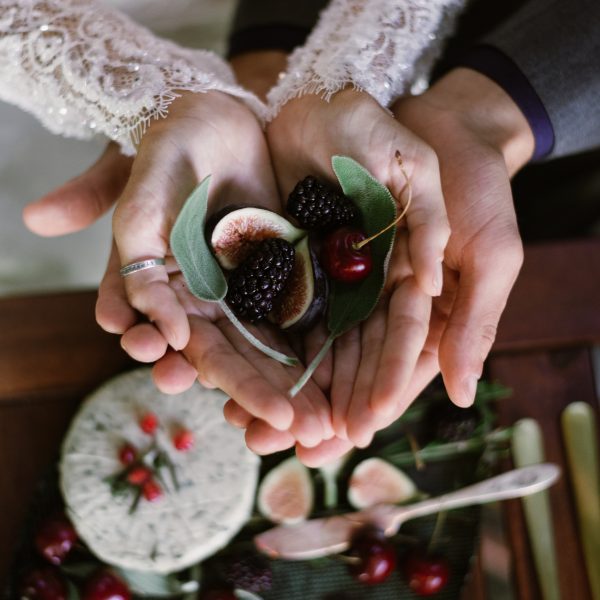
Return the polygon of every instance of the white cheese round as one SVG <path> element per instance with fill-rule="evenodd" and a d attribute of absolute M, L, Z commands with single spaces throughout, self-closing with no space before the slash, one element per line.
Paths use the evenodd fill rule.
<path fill-rule="evenodd" d="M 242 432 L 225 423 L 222 412 L 226 396 L 220 391 L 206 389 L 197 384 L 190 390 L 178 395 L 161 394 L 153 385 L 150 369 L 141 369 L 120 376 L 103 385 L 86 400 L 73 422 L 63 444 L 61 464 L 61 486 L 68 513 L 81 537 L 100 559 L 119 567 L 161 573 L 178 571 L 209 556 L 227 544 L 246 522 L 252 512 L 260 460 L 246 448 Z M 152 445 L 154 439 L 158 449 L 167 453 L 175 465 L 179 482 L 179 491 L 175 491 L 168 469 L 160 469 L 168 489 L 154 503 L 141 498 L 134 513 L 129 513 L 135 494 L 114 495 L 106 478 L 124 470 L 118 458 L 119 451 L 127 441 L 143 452 Z M 172 435 L 183 426 L 194 433 L 194 446 L 188 452 L 177 451 L 172 444 Z M 140 417 L 149 411 L 155 413 L 160 421 L 155 437 L 143 433 L 138 425 Z"/>

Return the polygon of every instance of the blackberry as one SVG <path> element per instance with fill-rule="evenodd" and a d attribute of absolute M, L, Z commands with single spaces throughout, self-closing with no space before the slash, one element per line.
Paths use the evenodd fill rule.
<path fill-rule="evenodd" d="M 358 217 L 358 210 L 349 198 L 319 181 L 314 176 L 308 176 L 299 182 L 288 197 L 287 206 L 288 213 L 295 218 L 302 227 L 308 230 L 322 230 L 331 229 L 348 224 Z"/>
<path fill-rule="evenodd" d="M 225 575 L 227 582 L 237 589 L 240 589 L 255 593 L 263 592 L 269 590 L 272 586 L 272 571 L 268 562 L 263 558 L 256 554 L 250 552 L 246 552 L 232 559 L 225 567 Z"/>
<path fill-rule="evenodd" d="M 260 242 L 255 249 L 242 264 L 232 271 L 228 281 L 228 291 L 225 299 L 236 315 L 253 323 L 262 319 L 272 310 L 274 300 L 282 291 L 294 265 L 295 250 L 292 244 L 283 239 L 272 238 Z"/>

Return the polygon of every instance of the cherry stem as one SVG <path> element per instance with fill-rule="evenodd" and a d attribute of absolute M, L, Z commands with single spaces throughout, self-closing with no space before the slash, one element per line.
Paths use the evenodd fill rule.
<path fill-rule="evenodd" d="M 426 466 L 420 455 L 421 449 L 414 435 L 411 432 L 407 433 L 407 438 L 414 458 L 416 470 L 423 470 Z"/>
<path fill-rule="evenodd" d="M 427 549 L 427 553 L 430 554 L 434 551 L 439 542 L 441 534 L 443 530 L 447 517 L 447 511 L 443 511 L 437 513 L 436 521 L 433 532 L 430 539 Z"/>
<path fill-rule="evenodd" d="M 324 358 L 334 341 L 336 336 L 331 334 L 326 340 L 320 350 L 308 366 L 303 374 L 294 386 L 289 390 L 288 395 L 291 398 L 295 397 L 307 382 Z"/>
<path fill-rule="evenodd" d="M 406 214 L 410 206 L 412 199 L 412 187 L 408 176 L 404 168 L 400 151 L 396 149 L 395 157 L 406 182 L 406 186 L 408 190 L 408 197 L 407 202 L 400 214 L 387 226 L 375 234 L 357 243 L 353 243 L 352 246 L 354 250 L 359 250 L 382 234 L 398 224 Z"/>

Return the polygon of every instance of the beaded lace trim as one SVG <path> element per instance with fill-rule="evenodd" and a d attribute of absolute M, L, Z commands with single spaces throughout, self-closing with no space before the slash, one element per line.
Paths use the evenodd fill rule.
<path fill-rule="evenodd" d="M 280 78 L 280 82 L 268 93 L 269 111 L 268 120 L 273 119 L 285 103 L 304 94 L 318 94 L 327 100 L 336 92 L 349 85 L 369 93 L 383 106 L 388 106 L 399 97 L 409 92 L 417 93 L 424 90 L 432 64 L 439 55 L 444 41 L 453 29 L 455 18 L 464 1 L 460 0 L 333 0 L 322 14 L 318 24 L 303 47 L 295 50 L 289 59 L 287 71 Z"/>
<path fill-rule="evenodd" d="M 0 99 L 10 102 L 34 114 L 52 132 L 79 138 L 89 138 L 100 133 L 119 143 L 126 154 L 133 154 L 137 143 L 152 119 L 165 116 L 170 104 L 182 91 L 203 92 L 218 90 L 240 98 L 262 119 L 265 111 L 264 106 L 255 96 L 236 85 L 232 71 L 223 59 L 208 51 L 186 49 L 156 36 L 121 13 L 91 0 L 0 0 Z"/>

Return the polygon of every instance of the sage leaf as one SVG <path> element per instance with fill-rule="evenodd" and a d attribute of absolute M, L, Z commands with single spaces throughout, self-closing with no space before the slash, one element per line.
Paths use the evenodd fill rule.
<path fill-rule="evenodd" d="M 295 357 L 289 356 L 270 348 L 250 333 L 228 308 L 224 301 L 227 291 L 227 281 L 205 238 L 204 232 L 208 203 L 208 192 L 211 178 L 209 174 L 197 187 L 187 199 L 175 222 L 170 235 L 170 247 L 191 293 L 201 300 L 219 303 L 226 315 L 246 340 L 268 356 L 286 365 L 295 365 L 299 362 Z"/>
<path fill-rule="evenodd" d="M 349 284 L 333 281 L 329 298 L 328 319 L 328 329 L 336 337 L 351 329 L 370 315 L 379 300 L 386 278 L 389 260 L 395 236 L 395 227 L 382 234 L 370 243 L 373 265 L 371 273 L 359 283 Z M 332 166 L 345 195 L 351 198 L 361 213 L 363 229 L 368 237 L 380 231 L 392 222 L 396 216 L 396 203 L 389 190 L 379 182 L 361 165 L 349 157 L 333 156 Z"/>
<path fill-rule="evenodd" d="M 208 202 L 208 191 L 211 178 L 209 174 L 198 186 L 187 199 L 171 231 L 170 240 L 171 249 L 191 292 L 200 299 L 208 301 L 220 301 L 225 297 L 227 290 L 227 283 L 224 275 L 218 263 L 214 257 L 205 239 L 204 231 Z"/>

